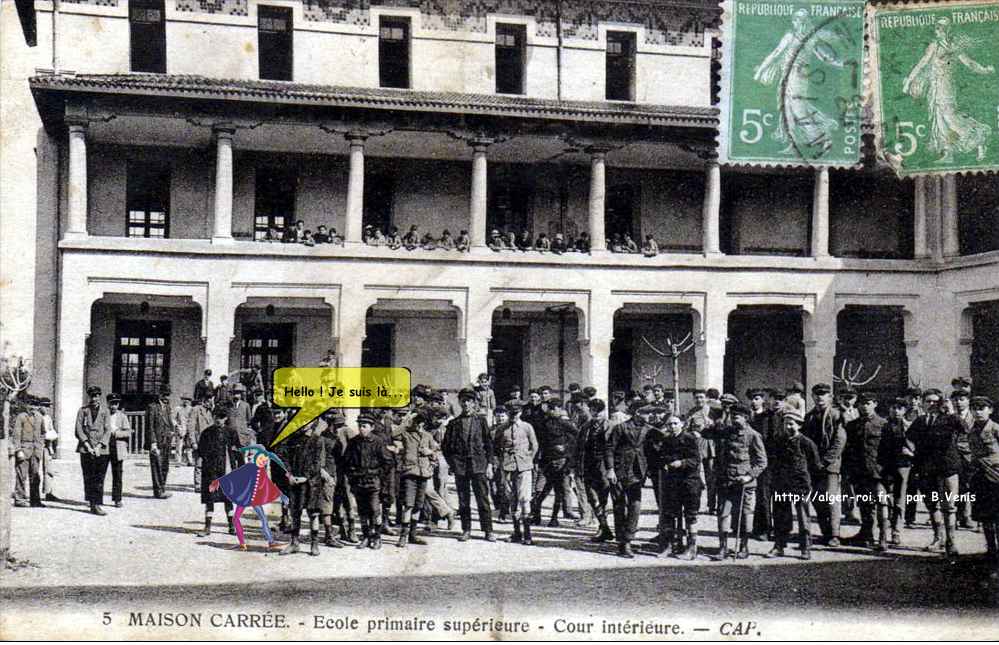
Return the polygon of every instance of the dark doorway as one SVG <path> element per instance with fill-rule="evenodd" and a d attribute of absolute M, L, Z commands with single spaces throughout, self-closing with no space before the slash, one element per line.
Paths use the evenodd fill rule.
<path fill-rule="evenodd" d="M 837 320 L 837 341 L 833 369 L 835 374 L 839 376 L 845 360 L 851 372 L 863 365 L 863 372 L 857 375 L 859 380 L 866 380 L 877 371 L 877 377 L 868 384 L 861 386 L 861 390 L 875 392 L 881 396 L 880 401 L 887 414 L 887 401 L 906 389 L 909 381 L 907 356 L 904 341 L 904 324 L 902 308 L 898 307 L 852 306 L 848 305 L 839 314 Z M 837 383 L 837 389 L 843 386 Z"/>
<path fill-rule="evenodd" d="M 390 323 L 367 323 L 366 328 L 366 335 L 362 345 L 362 367 L 391 367 L 393 354 L 392 348 L 394 333 L 394 325 Z"/>
<path fill-rule="evenodd" d="M 994 401 L 999 400 L 999 300 L 982 303 L 976 303 L 973 308 L 973 340 L 970 371 L 975 393 L 988 396 Z M 993 416 L 999 418 L 999 413 Z"/>
<path fill-rule="evenodd" d="M 498 402 L 506 401 L 513 386 L 524 387 L 524 342 L 530 328 L 526 325 L 494 325 L 488 350 L 489 370 L 494 379 L 494 388 Z"/>
<path fill-rule="evenodd" d="M 490 207 L 487 213 L 487 228 L 491 230 L 495 229 L 503 233 L 511 231 L 519 233 L 527 228 L 530 195 L 532 191 L 530 181 L 530 167 L 516 164 L 490 165 L 488 198 Z"/>
<path fill-rule="evenodd" d="M 260 368 L 265 391 L 272 392 L 273 371 L 279 368 L 292 366 L 294 327 L 294 323 L 244 323 L 242 329 L 242 342 L 240 360 L 240 369 L 247 369 L 253 367 Z"/>
<path fill-rule="evenodd" d="M 116 338 L 114 359 L 113 390 L 121 395 L 123 409 L 131 411 L 144 409 L 148 404 L 157 400 L 160 386 L 169 383 L 169 365 L 172 325 L 170 321 L 118 320 L 116 327 Z"/>
<path fill-rule="evenodd" d="M 384 234 L 388 234 L 392 221 L 392 210 L 394 183 L 394 174 L 390 167 L 375 167 L 366 173 L 364 185 L 364 196 L 362 220 L 364 227 L 371 226 L 380 230 Z"/>
<path fill-rule="evenodd" d="M 605 234 L 610 240 L 617 236 L 631 235 L 634 240 L 636 236 L 635 225 L 635 207 L 637 203 L 636 191 L 633 186 L 627 185 L 612 186 L 607 192 L 605 206 Z"/>
<path fill-rule="evenodd" d="M 615 326 L 613 339 L 611 343 L 609 362 L 609 386 L 611 391 L 620 390 L 628 393 L 632 386 L 633 354 L 634 344 L 633 328 L 628 327 L 621 327 Z"/>
<path fill-rule="evenodd" d="M 805 382 L 805 359 L 804 355 L 802 311 L 800 307 L 788 306 L 741 306 L 730 314 L 724 366 L 723 388 L 742 399 L 746 390 L 751 387 L 769 387 L 784 388 L 796 381 Z"/>
<path fill-rule="evenodd" d="M 258 14 L 259 75 L 261 79 L 291 81 L 293 77 L 293 17 L 291 8 L 279 7 L 259 6 Z"/>

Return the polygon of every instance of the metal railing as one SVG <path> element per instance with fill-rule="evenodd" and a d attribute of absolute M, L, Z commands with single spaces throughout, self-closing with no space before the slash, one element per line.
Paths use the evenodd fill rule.
<path fill-rule="evenodd" d="M 129 442 L 129 455 L 138 455 L 147 453 L 145 439 L 146 428 L 145 425 L 145 412 L 141 411 L 125 412 L 128 418 L 132 432 Z"/>

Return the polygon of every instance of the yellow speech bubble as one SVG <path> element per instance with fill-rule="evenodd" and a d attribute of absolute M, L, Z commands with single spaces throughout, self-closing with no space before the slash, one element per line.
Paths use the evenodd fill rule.
<path fill-rule="evenodd" d="M 397 408 L 407 406 L 410 401 L 410 371 L 406 368 L 317 367 L 303 368 L 288 367 L 275 370 L 273 381 L 273 402 L 281 408 L 297 408 L 298 410 L 270 445 L 274 446 L 331 408 Z"/>

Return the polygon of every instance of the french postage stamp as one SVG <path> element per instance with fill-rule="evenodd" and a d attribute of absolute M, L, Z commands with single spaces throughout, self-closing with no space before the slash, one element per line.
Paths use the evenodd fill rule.
<path fill-rule="evenodd" d="M 724 4 L 721 125 L 719 137 L 721 163 L 736 165 L 775 166 L 852 166 L 860 162 L 863 91 L 864 2 L 860 0 L 730 0 Z"/>
<path fill-rule="evenodd" d="M 879 154 L 902 176 L 993 170 L 999 168 L 999 78 L 996 67 L 999 38 L 999 2 L 958 1 L 912 5 L 897 4 L 872 7 L 870 13 L 872 91 L 875 95 L 876 143 Z"/>

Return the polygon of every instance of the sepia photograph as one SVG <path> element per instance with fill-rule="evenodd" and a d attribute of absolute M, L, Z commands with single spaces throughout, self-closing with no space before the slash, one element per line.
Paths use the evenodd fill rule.
<path fill-rule="evenodd" d="M 999 0 L 0 0 L 0 640 L 871 641 L 997 640 L 999 631 Z"/>

